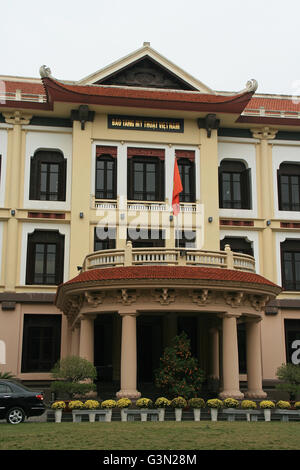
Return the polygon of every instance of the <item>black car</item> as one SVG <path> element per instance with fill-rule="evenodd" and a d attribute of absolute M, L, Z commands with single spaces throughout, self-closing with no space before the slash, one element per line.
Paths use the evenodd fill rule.
<path fill-rule="evenodd" d="M 6 419 L 8 423 L 14 424 L 18 424 L 24 421 L 25 417 L 38 416 L 42 415 L 45 411 L 46 408 L 43 401 L 44 397 L 42 392 L 36 392 L 20 384 L 10 380 L 6 380 L 0 380 L 0 419 Z"/>

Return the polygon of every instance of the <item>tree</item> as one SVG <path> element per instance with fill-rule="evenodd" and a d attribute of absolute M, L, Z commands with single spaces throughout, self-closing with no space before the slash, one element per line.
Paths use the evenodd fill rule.
<path fill-rule="evenodd" d="M 296 365 L 291 363 L 283 364 L 277 369 L 276 375 L 281 382 L 276 387 L 277 389 L 288 392 L 290 396 L 290 400 L 294 401 L 296 399 L 296 395 L 300 392 L 300 365 Z"/>
<path fill-rule="evenodd" d="M 51 390 L 57 393 L 67 393 L 70 399 L 76 395 L 83 396 L 89 392 L 93 391 L 97 388 L 93 382 L 97 375 L 96 369 L 92 363 L 83 358 L 76 356 L 69 356 L 57 362 L 51 371 L 53 378 L 58 379 L 51 384 Z"/>
<path fill-rule="evenodd" d="M 171 346 L 166 348 L 163 355 L 160 360 L 160 367 L 155 372 L 155 385 L 159 388 L 170 398 L 181 396 L 187 399 L 197 396 L 201 389 L 204 378 L 204 373 L 199 368 L 197 359 L 192 357 L 190 349 L 190 341 L 185 332 L 183 332 L 172 340 Z"/>

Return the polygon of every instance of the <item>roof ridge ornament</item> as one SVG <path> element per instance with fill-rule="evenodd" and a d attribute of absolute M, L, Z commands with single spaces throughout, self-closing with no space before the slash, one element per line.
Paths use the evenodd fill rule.
<path fill-rule="evenodd" d="M 51 77 L 51 70 L 48 66 L 44 65 L 42 65 L 39 70 L 39 71 L 41 78 L 46 78 Z"/>
<path fill-rule="evenodd" d="M 247 91 L 253 93 L 251 92 L 255 93 L 258 87 L 258 84 L 257 80 L 253 79 L 251 79 L 247 81 L 246 85 L 246 89 Z"/>

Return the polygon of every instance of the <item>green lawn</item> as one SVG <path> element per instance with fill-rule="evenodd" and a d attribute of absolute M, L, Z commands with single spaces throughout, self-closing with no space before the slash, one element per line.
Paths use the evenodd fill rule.
<path fill-rule="evenodd" d="M 17 425 L 10 425 L 4 422 L 0 422 L 0 450 L 213 450 L 300 450 L 300 422 L 289 423 L 273 422 L 221 422 L 213 423 L 208 421 L 192 422 L 172 422 L 132 422 L 128 423 L 118 422 L 104 423 L 100 422 L 92 423 L 45 423 L 27 422 Z"/>

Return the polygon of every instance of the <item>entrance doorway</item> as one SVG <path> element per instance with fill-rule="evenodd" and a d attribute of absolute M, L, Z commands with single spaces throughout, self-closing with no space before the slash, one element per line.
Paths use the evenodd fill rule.
<path fill-rule="evenodd" d="M 159 361 L 163 351 L 163 320 L 162 316 L 141 315 L 142 316 L 137 317 L 137 348 L 138 366 L 137 371 L 138 379 L 138 383 L 154 383 L 154 372 L 159 366 Z"/>

